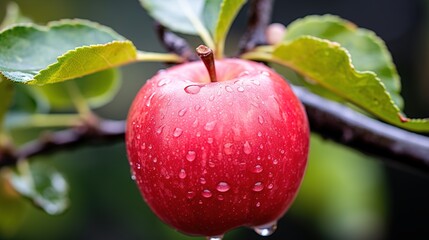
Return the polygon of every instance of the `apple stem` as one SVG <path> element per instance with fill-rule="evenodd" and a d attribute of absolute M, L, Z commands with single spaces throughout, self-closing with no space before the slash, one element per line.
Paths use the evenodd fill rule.
<path fill-rule="evenodd" d="M 209 74 L 210 80 L 212 82 L 217 82 L 216 70 L 215 66 L 214 55 L 212 49 L 204 45 L 201 45 L 196 48 L 196 51 L 198 55 L 203 62 L 206 67 Z"/>

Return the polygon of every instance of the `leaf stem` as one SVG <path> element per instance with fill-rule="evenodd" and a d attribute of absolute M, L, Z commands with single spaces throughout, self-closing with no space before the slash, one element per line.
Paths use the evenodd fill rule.
<path fill-rule="evenodd" d="M 180 63 L 185 61 L 183 58 L 176 54 L 172 53 L 158 53 L 150 52 L 138 51 L 137 54 L 137 61 L 143 62 L 147 61 L 162 62 Z"/>
<path fill-rule="evenodd" d="M 76 109 L 80 116 L 84 119 L 91 118 L 90 116 L 94 115 L 93 114 L 91 109 L 88 103 L 82 94 L 75 81 L 66 81 L 66 88 L 74 104 Z"/>
<path fill-rule="evenodd" d="M 204 45 L 201 45 L 196 48 L 196 51 L 198 55 L 201 59 L 206 67 L 207 70 L 209 74 L 210 80 L 212 82 L 217 82 L 216 70 L 215 66 L 214 55 L 212 49 Z"/>

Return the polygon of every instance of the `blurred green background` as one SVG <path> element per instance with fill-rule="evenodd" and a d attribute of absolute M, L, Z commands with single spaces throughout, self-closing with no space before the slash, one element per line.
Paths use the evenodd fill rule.
<path fill-rule="evenodd" d="M 370 157 L 334 144 L 313 135 L 308 170 L 300 193 L 292 208 L 279 222 L 279 228 L 275 234 L 264 239 L 375 239 L 427 239 L 429 232 L 427 217 L 429 213 L 429 179 L 383 163 Z M 0 182 L 0 239 L 142 239 L 194 239 L 175 232 L 157 219 L 143 201 L 135 184 L 131 179 L 124 144 L 117 143 L 112 145 L 100 147 L 84 147 L 44 157 L 37 162 L 53 164 L 66 176 L 70 186 L 71 208 L 62 216 L 49 216 L 16 196 L 7 185 Z M 273 21 L 287 24 L 296 18 L 311 14 L 333 13 L 352 21 L 360 26 L 373 30 L 385 40 L 392 54 L 402 79 L 406 113 L 414 117 L 429 117 L 429 17 L 429 0 L 317 0 L 283 1 L 277 0 L 274 10 Z M 152 28 L 153 23 L 136 0 L 115 1 L 111 0 L 17 0 L 24 14 L 41 23 L 62 18 L 85 18 L 109 26 L 134 42 L 138 49 L 163 52 Z M 133 97 L 146 80 L 165 65 L 149 63 L 139 63 L 122 68 L 123 85 L 114 101 L 96 111 L 104 118 L 124 119 Z M 234 24 L 227 49 L 233 53 L 244 28 L 247 7 L 245 7 Z M 226 235 L 225 239 L 262 239 L 249 229 L 240 229 Z M 8 0 L 0 0 L 0 20 L 3 16 Z M 18 136 L 29 136 L 28 131 L 14 133 Z M 198 44 L 195 38 L 189 38 L 194 44 Z"/>

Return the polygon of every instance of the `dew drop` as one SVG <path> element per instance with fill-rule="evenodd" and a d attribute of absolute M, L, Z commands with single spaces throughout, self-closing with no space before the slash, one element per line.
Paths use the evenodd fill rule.
<path fill-rule="evenodd" d="M 186 108 L 184 108 L 178 112 L 178 115 L 181 117 L 183 117 L 186 113 L 188 109 Z"/>
<path fill-rule="evenodd" d="M 179 173 L 179 178 L 182 179 L 186 178 L 187 174 L 186 176 L 186 173 L 184 169 L 181 169 Z"/>
<path fill-rule="evenodd" d="M 256 204 L 256 207 L 260 207 L 261 205 L 260 201 L 259 203 L 258 201 Z"/>
<path fill-rule="evenodd" d="M 202 184 L 206 184 L 206 179 L 204 178 L 200 178 L 200 183 Z"/>
<path fill-rule="evenodd" d="M 232 143 L 227 143 L 225 144 L 224 145 L 224 150 L 225 154 L 230 155 L 232 154 L 232 147 L 231 149 Z"/>
<path fill-rule="evenodd" d="M 197 127 L 198 125 L 198 119 L 195 119 L 195 120 L 192 125 L 192 127 Z"/>
<path fill-rule="evenodd" d="M 218 235 L 220 236 L 211 236 L 205 238 L 208 240 L 222 240 L 223 239 L 223 235 Z"/>
<path fill-rule="evenodd" d="M 254 192 L 259 192 L 263 190 L 264 188 L 264 184 L 263 186 L 262 182 L 259 182 L 255 183 L 255 184 L 252 189 Z"/>
<path fill-rule="evenodd" d="M 156 157 L 154 158 L 153 159 L 153 163 L 157 163 L 158 159 Z"/>
<path fill-rule="evenodd" d="M 208 165 L 209 163 L 209 167 L 214 168 L 212 167 L 216 167 L 215 166 L 214 162 L 210 161 L 209 161 Z"/>
<path fill-rule="evenodd" d="M 194 109 L 197 111 L 199 111 L 201 108 L 202 107 L 198 104 L 194 106 Z"/>
<path fill-rule="evenodd" d="M 189 199 L 193 199 L 196 195 L 197 194 L 193 191 L 188 191 L 187 194 L 187 198 Z"/>
<path fill-rule="evenodd" d="M 262 124 L 264 123 L 264 119 L 263 116 L 259 115 L 258 118 L 259 123 Z"/>
<path fill-rule="evenodd" d="M 240 85 L 237 89 L 238 92 L 244 92 L 245 89 L 241 86 Z"/>
<path fill-rule="evenodd" d="M 277 222 L 276 221 L 263 225 L 255 227 L 254 226 L 254 231 L 261 236 L 269 236 L 273 234 L 277 228 Z"/>
<path fill-rule="evenodd" d="M 191 94 L 196 94 L 200 92 L 201 88 L 199 85 L 190 85 L 186 87 L 184 88 L 186 89 L 184 89 L 186 93 Z"/>
<path fill-rule="evenodd" d="M 253 80 L 252 83 L 257 86 L 260 86 L 260 82 L 257 80 Z"/>
<path fill-rule="evenodd" d="M 230 188 L 230 187 L 228 183 L 224 182 L 219 182 L 216 189 L 217 189 L 217 191 L 222 192 L 226 192 L 231 189 Z"/>
<path fill-rule="evenodd" d="M 259 131 L 257 135 L 259 136 L 257 137 L 262 137 L 262 133 Z"/>
<path fill-rule="evenodd" d="M 210 198 L 212 195 L 211 191 L 207 189 L 205 189 L 204 191 L 203 189 L 202 196 L 206 198 Z"/>
<path fill-rule="evenodd" d="M 212 131 L 216 125 L 217 121 L 216 120 L 212 120 L 214 121 L 211 121 L 207 123 L 206 124 L 204 127 L 205 130 L 208 131 Z"/>
<path fill-rule="evenodd" d="M 131 174 L 131 178 L 134 182 L 136 180 L 136 176 L 135 173 L 133 173 Z"/>
<path fill-rule="evenodd" d="M 271 190 L 273 188 L 273 184 L 270 184 L 266 187 Z"/>
<path fill-rule="evenodd" d="M 196 155 L 195 151 L 188 151 L 187 156 L 186 154 L 186 159 L 190 162 L 194 161 L 196 157 Z"/>
<path fill-rule="evenodd" d="M 224 196 L 223 195 L 219 195 L 218 194 L 217 199 L 221 201 L 224 200 Z"/>
<path fill-rule="evenodd" d="M 146 106 L 149 107 L 151 106 L 151 102 L 153 98 L 156 93 L 157 92 L 155 92 L 151 94 L 146 103 Z"/>
<path fill-rule="evenodd" d="M 248 141 L 246 141 L 243 146 L 243 150 L 245 154 L 250 154 L 252 151 L 251 147 Z"/>
<path fill-rule="evenodd" d="M 169 83 L 170 81 L 170 79 L 166 78 L 164 78 L 160 80 L 157 85 L 159 87 L 163 86 Z"/>
<path fill-rule="evenodd" d="M 251 73 L 248 71 L 244 71 L 238 75 L 240 76 L 238 77 L 241 77 L 249 75 Z"/>
<path fill-rule="evenodd" d="M 278 160 L 276 159 L 274 159 L 273 162 L 274 165 L 277 165 L 278 164 Z"/>
<path fill-rule="evenodd" d="M 227 92 L 233 92 L 233 90 L 230 86 L 226 86 L 225 88 Z"/>
<path fill-rule="evenodd" d="M 184 131 L 180 128 L 176 128 L 173 133 L 174 138 L 175 137 L 179 137 L 182 133 Z"/>
<path fill-rule="evenodd" d="M 166 125 L 161 125 L 156 131 L 157 134 L 161 134 L 165 126 Z"/>
<path fill-rule="evenodd" d="M 270 73 L 266 71 L 262 71 L 261 74 L 268 77 L 270 76 Z"/>
<path fill-rule="evenodd" d="M 212 139 L 214 138 L 208 138 L 207 141 L 209 144 L 212 144 L 214 140 Z"/>
<path fill-rule="evenodd" d="M 255 166 L 253 170 L 254 173 L 261 173 L 263 170 L 262 166 L 258 164 L 258 165 Z"/>
<path fill-rule="evenodd" d="M 215 97 L 216 96 L 212 95 L 209 97 L 209 101 L 213 101 Z"/>

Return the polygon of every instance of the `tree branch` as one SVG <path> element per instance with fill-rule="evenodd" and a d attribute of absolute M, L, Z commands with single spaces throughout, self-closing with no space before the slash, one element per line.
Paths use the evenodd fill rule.
<path fill-rule="evenodd" d="M 294 91 L 305 106 L 310 124 L 311 131 L 319 134 L 326 138 L 368 154 L 382 159 L 389 163 L 410 169 L 420 173 L 429 174 L 429 137 L 428 137 L 403 130 L 368 117 L 338 103 L 330 101 L 312 93 L 302 88 L 294 87 Z"/>
<path fill-rule="evenodd" d="M 274 2 L 274 0 L 253 0 L 250 4 L 248 24 L 245 32 L 239 43 L 239 55 L 251 50 L 256 47 L 262 45 L 266 45 L 266 30 L 271 21 L 272 10 Z"/>
<path fill-rule="evenodd" d="M 96 144 L 109 143 L 115 140 L 123 140 L 125 131 L 125 121 L 104 120 L 100 120 L 95 128 L 94 126 L 86 125 L 55 132 L 43 134 L 40 138 L 32 141 L 22 146 L 18 150 L 8 149 L 0 152 L 0 168 L 7 166 L 15 165 L 20 159 L 28 159 L 35 156 L 45 154 L 56 152 L 64 149 L 68 149 L 88 144 Z"/>
<path fill-rule="evenodd" d="M 195 61 L 199 60 L 199 58 L 196 54 L 193 48 L 190 47 L 188 43 L 184 39 L 173 33 L 169 31 L 162 25 L 158 22 L 155 22 L 155 28 L 158 38 L 163 45 L 166 50 L 170 52 L 178 54 L 180 56 L 185 59 L 189 61 Z"/>

